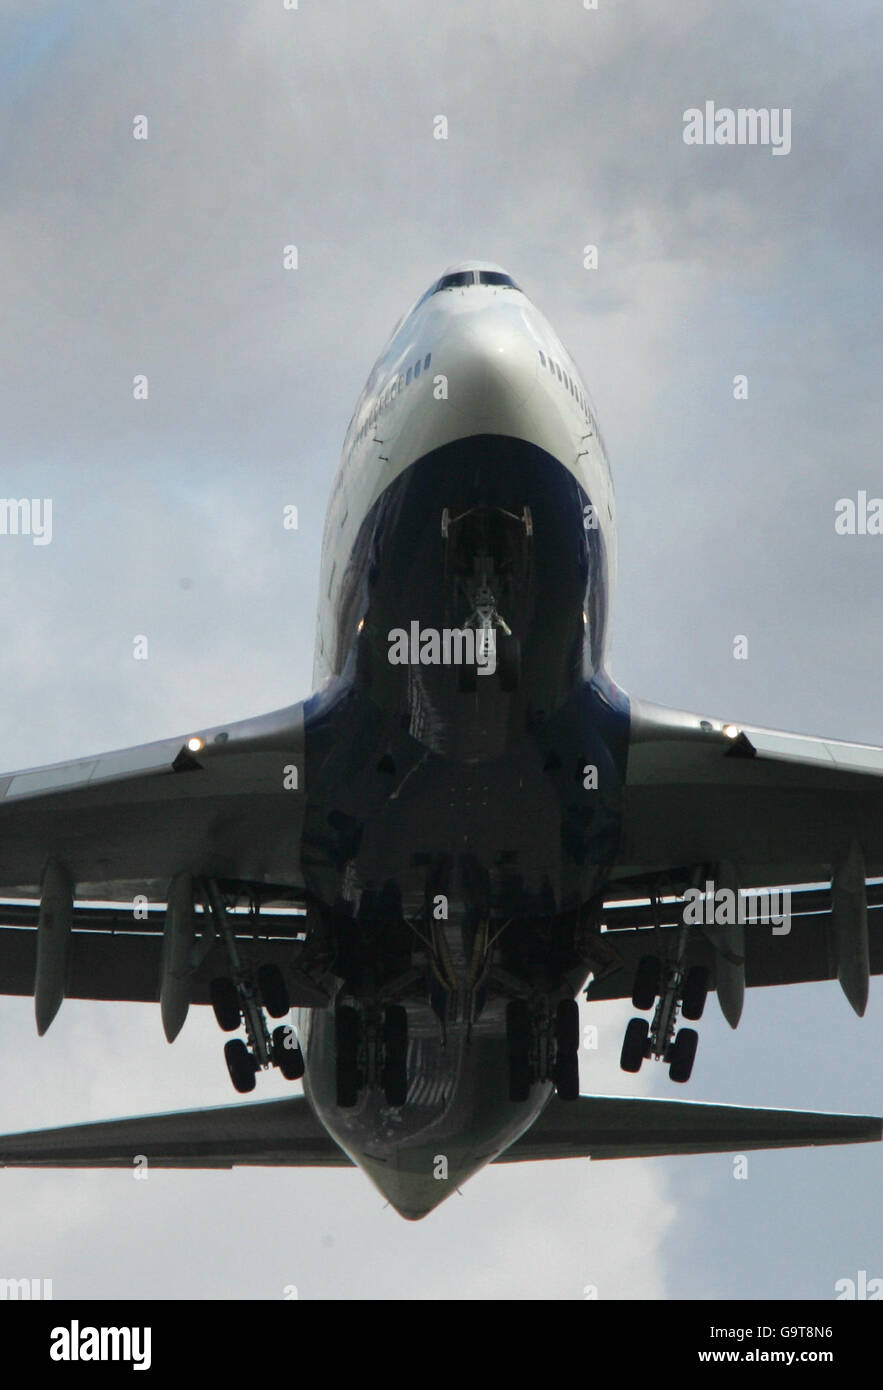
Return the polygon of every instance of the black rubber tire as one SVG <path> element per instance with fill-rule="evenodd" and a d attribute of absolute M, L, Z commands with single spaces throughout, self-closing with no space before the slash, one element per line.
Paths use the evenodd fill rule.
<path fill-rule="evenodd" d="M 217 1021 L 223 1031 L 232 1032 L 239 1028 L 241 1021 L 241 1012 L 238 993 L 234 983 L 229 977 L 216 977 L 209 984 L 210 1001 Z"/>
<path fill-rule="evenodd" d="M 257 981 L 262 1003 L 272 1018 L 282 1018 L 290 1011 L 290 1001 L 288 991 L 283 974 L 279 966 L 273 963 L 264 963 L 257 970 Z"/>
<path fill-rule="evenodd" d="M 383 1033 L 384 1049 L 383 1087 L 386 1100 L 389 1105 L 398 1107 L 406 1103 L 408 1085 L 407 1076 L 407 1043 L 408 1037 L 407 1012 L 403 1005 L 392 1005 L 385 1008 Z"/>
<path fill-rule="evenodd" d="M 633 1018 L 627 1026 L 621 1052 L 620 1063 L 621 1069 L 630 1073 L 638 1073 L 646 1054 L 646 1048 L 649 1031 L 649 1022 L 644 1018 Z"/>
<path fill-rule="evenodd" d="M 686 973 L 683 990 L 682 1003 L 682 1011 L 683 1017 L 691 1021 L 699 1020 L 702 1016 L 707 998 L 710 974 L 709 970 L 703 966 L 693 966 Z"/>
<path fill-rule="evenodd" d="M 580 1094 L 578 1053 L 572 1053 L 558 1058 L 555 1064 L 554 1079 L 557 1097 L 565 1101 L 572 1101 L 578 1099 Z"/>
<path fill-rule="evenodd" d="M 648 1010 L 652 1008 L 659 990 L 661 978 L 661 971 L 659 957 L 646 955 L 639 960 L 634 979 L 632 997 L 633 1006 L 637 1009 Z"/>
<path fill-rule="evenodd" d="M 576 1000 L 565 1000 L 559 1002 L 556 1009 L 555 1026 L 555 1032 L 557 1055 L 566 1057 L 578 1055 L 580 1040 L 579 1006 Z"/>
<path fill-rule="evenodd" d="M 694 1029 L 682 1028 L 677 1033 L 669 1055 L 669 1076 L 672 1081 L 682 1084 L 687 1082 L 690 1078 L 698 1044 L 698 1034 Z"/>
<path fill-rule="evenodd" d="M 516 999 L 509 1002 L 506 1009 L 506 1025 L 508 1068 L 508 1088 L 510 1102 L 521 1103 L 528 1099 L 532 1081 L 530 1061 L 531 1041 L 531 1021 L 529 1007 L 526 1000 Z"/>
<path fill-rule="evenodd" d="M 514 1103 L 522 1103 L 528 1100 L 531 1086 L 531 1077 L 529 1063 L 525 1060 L 509 1057 L 509 1100 Z"/>
<path fill-rule="evenodd" d="M 464 662 L 457 667 L 458 690 L 464 694 L 473 694 L 477 691 L 478 681 L 477 666 L 473 663 Z"/>
<path fill-rule="evenodd" d="M 297 1042 L 293 1028 L 289 1025 L 280 1025 L 272 1033 L 273 1059 L 285 1079 L 293 1081 L 301 1079 L 305 1071 L 305 1064 L 303 1054 Z"/>
<path fill-rule="evenodd" d="M 357 1010 L 351 1006 L 343 1005 L 337 1007 L 335 1014 L 336 1072 L 337 1105 L 343 1108 L 350 1108 L 356 1105 L 362 1080 L 358 1065 L 358 1054 L 361 1030 L 361 1021 Z"/>
<path fill-rule="evenodd" d="M 496 664 L 501 690 L 506 693 L 513 693 L 519 686 L 521 674 L 521 649 L 519 639 L 513 634 L 506 636 L 497 628 L 496 635 Z"/>
<path fill-rule="evenodd" d="M 362 947 L 362 935 L 356 921 L 350 916 L 339 915 L 334 920 L 334 935 L 335 953 L 334 966 L 335 972 L 351 987 L 359 978 L 362 967 L 361 955 Z"/>
<path fill-rule="evenodd" d="M 338 1065 L 336 1072 L 336 1105 L 342 1109 L 350 1109 L 357 1106 L 361 1090 L 360 1081 L 360 1074 L 356 1068 Z"/>
<path fill-rule="evenodd" d="M 372 686 L 374 675 L 374 656 L 371 638 L 368 632 L 364 629 L 357 634 L 355 645 L 356 650 L 355 665 L 355 672 L 356 684 L 361 688 L 369 691 Z"/>
<path fill-rule="evenodd" d="M 506 1031 L 508 1056 L 529 1060 L 531 1037 L 531 1023 L 529 1006 L 525 999 L 513 999 L 506 1006 Z"/>
<path fill-rule="evenodd" d="M 336 1082 L 336 1102 L 338 1107 L 344 1109 L 354 1108 L 358 1102 L 360 1088 L 359 1083 L 359 1074 L 355 1069 L 338 1067 Z"/>
<path fill-rule="evenodd" d="M 237 1092 L 245 1094 L 255 1090 L 257 1068 L 253 1058 L 246 1045 L 240 1038 L 226 1042 L 224 1049 L 225 1059 L 230 1077 Z"/>

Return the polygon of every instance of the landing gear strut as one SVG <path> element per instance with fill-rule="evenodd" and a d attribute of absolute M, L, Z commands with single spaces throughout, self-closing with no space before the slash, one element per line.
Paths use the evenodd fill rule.
<path fill-rule="evenodd" d="M 407 1066 L 408 1040 L 408 1021 L 406 1008 L 399 1004 L 389 1004 L 383 1010 L 369 1009 L 362 1011 L 349 1004 L 337 1005 L 335 1014 L 336 1072 L 336 1102 L 340 1108 L 351 1108 L 357 1105 L 360 1093 L 366 1085 L 378 1084 L 382 1087 L 387 1104 L 393 1108 L 406 1104 L 408 1087 Z"/>
<path fill-rule="evenodd" d="M 532 1084 L 537 1081 L 553 1080 L 558 1098 L 569 1101 L 579 1098 L 579 1013 L 576 999 L 559 1000 L 553 1015 L 548 1007 L 531 1009 L 528 999 L 514 999 L 507 1004 L 506 1019 L 509 1099 L 515 1103 L 527 1101 Z"/>
<path fill-rule="evenodd" d="M 247 1040 L 233 1039 L 224 1046 L 225 1059 L 232 1082 L 237 1091 L 244 1093 L 254 1090 L 257 1071 L 276 1065 L 286 1079 L 295 1080 L 304 1075 L 304 1061 L 293 1030 L 286 1025 L 275 1029 L 271 1037 L 264 1011 L 274 1018 L 283 1017 L 290 1008 L 287 988 L 281 969 L 273 963 L 265 962 L 253 973 L 241 960 L 223 897 L 216 882 L 208 879 L 205 886 L 215 934 L 226 951 L 230 973 L 212 980 L 209 987 L 210 1000 L 219 1026 L 226 1032 L 232 1032 L 244 1025 Z"/>
<path fill-rule="evenodd" d="M 499 609 L 525 611 L 525 601 L 531 590 L 533 521 L 529 506 L 522 507 L 520 515 L 502 508 L 479 506 L 455 516 L 445 507 L 441 520 L 441 534 L 445 544 L 445 581 L 453 608 L 462 613 L 464 604 L 469 613 L 462 625 L 476 633 L 476 657 L 486 666 L 493 651 L 496 672 L 502 692 L 515 693 L 521 680 L 521 650 L 519 641 Z M 475 693 L 478 683 L 476 666 L 463 664 L 458 672 L 459 689 L 465 693 Z"/>
<path fill-rule="evenodd" d="M 677 1028 L 679 1011 L 689 1021 L 699 1020 L 703 1012 L 709 985 L 709 971 L 703 966 L 684 967 L 688 927 L 681 925 L 673 958 L 669 959 L 648 955 L 641 958 L 635 974 L 632 1001 L 635 1008 L 649 1011 L 656 1004 L 652 1020 L 633 1018 L 627 1026 L 620 1058 L 621 1069 L 637 1074 L 645 1057 L 667 1062 L 671 1081 L 683 1084 L 690 1079 L 698 1043 L 698 1034 L 693 1028 Z"/>

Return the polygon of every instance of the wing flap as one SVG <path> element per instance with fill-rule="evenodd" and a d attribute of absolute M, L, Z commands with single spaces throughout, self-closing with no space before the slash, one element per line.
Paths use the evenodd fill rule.
<path fill-rule="evenodd" d="M 162 956 L 162 936 L 73 931 L 65 989 L 65 998 L 133 1002 L 157 1002 Z M 330 996 L 322 984 L 298 967 L 304 944 L 294 941 L 237 938 L 237 944 L 242 962 L 255 968 L 264 964 L 277 964 L 283 973 L 291 1006 L 309 1008 L 326 1007 Z M 36 959 L 36 931 L 28 929 L 4 928 L 0 930 L 0 994 L 26 996 L 34 994 Z M 210 1004 L 209 983 L 215 976 L 225 974 L 230 967 L 221 946 L 215 946 L 207 952 L 190 978 L 190 1003 L 197 1005 Z"/>
<path fill-rule="evenodd" d="M 792 914 L 786 934 L 775 934 L 768 923 L 748 923 L 745 936 L 745 983 L 748 988 L 754 987 L 819 982 L 838 979 L 838 963 L 831 925 L 831 911 L 814 911 L 803 915 Z M 613 946 L 615 956 L 613 966 L 593 979 L 585 994 L 590 1001 L 630 998 L 638 962 L 643 955 L 665 953 L 676 940 L 677 926 L 665 925 L 656 930 L 643 927 L 630 929 L 620 928 L 603 933 L 600 940 Z M 883 903 L 869 906 L 867 917 L 871 975 L 883 974 Z M 698 926 L 690 933 L 685 964 L 706 966 L 711 971 L 711 988 L 715 987 L 717 952 Z"/>

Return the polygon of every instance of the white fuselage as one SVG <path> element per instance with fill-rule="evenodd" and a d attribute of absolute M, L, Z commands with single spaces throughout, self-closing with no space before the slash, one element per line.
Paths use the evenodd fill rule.
<path fill-rule="evenodd" d="M 584 803 L 564 767 L 593 760 L 612 766 L 606 731 L 613 716 L 606 693 L 588 690 L 604 667 L 607 602 L 615 571 L 614 501 L 609 467 L 594 411 L 572 359 L 544 317 L 498 267 L 473 263 L 446 273 L 400 322 L 370 375 L 350 422 L 327 513 L 321 568 L 315 688 L 329 700 L 353 700 L 360 740 L 353 747 L 327 733 L 316 740 L 315 771 L 320 783 L 333 762 L 341 794 L 316 807 L 310 829 L 310 889 L 340 920 L 335 971 L 344 983 L 334 1009 L 304 1014 L 297 1023 L 307 1058 L 305 1092 L 330 1133 L 403 1215 L 416 1219 L 517 1138 L 533 1122 L 554 1088 L 546 1073 L 525 1097 L 510 1097 L 506 991 L 489 979 L 476 998 L 490 961 L 474 923 L 500 917 L 512 879 L 526 925 L 495 946 L 504 970 L 527 971 L 524 991 L 572 993 L 587 973 L 577 950 L 576 913 L 598 890 L 615 827 L 615 798 Z M 451 579 L 466 589 L 479 562 L 492 572 L 495 589 L 523 662 L 517 683 L 481 681 L 475 694 L 464 694 L 454 673 L 411 665 L 407 676 L 388 659 L 387 638 L 424 614 L 462 624 L 475 596 L 458 609 L 451 599 Z M 408 1103 L 391 1101 L 375 1067 L 380 982 L 407 1006 Z M 505 547 L 492 539 L 455 548 L 448 527 L 491 512 L 524 539 L 525 582 L 519 591 Z M 551 901 L 565 913 L 546 977 L 538 984 L 531 951 L 532 915 Z M 347 1043 L 337 1032 L 336 1014 L 364 1032 L 356 1100 L 340 1100 L 338 1065 Z M 442 873 L 451 913 L 415 936 L 405 922 L 420 921 Z M 397 960 L 397 926 L 405 935 L 427 962 L 412 969 Z M 393 885 L 395 905 L 372 917 L 380 886 Z M 447 1157 L 449 1182 L 436 1182 L 433 1165 L 439 1152 Z M 449 275 L 469 283 L 444 287 Z"/>
<path fill-rule="evenodd" d="M 509 436 L 539 446 L 569 469 L 591 500 L 607 551 L 611 584 L 615 576 L 616 556 L 614 497 L 610 470 L 595 413 L 575 363 L 548 322 L 520 289 L 474 284 L 463 288 L 443 289 L 422 299 L 401 321 L 372 370 L 349 425 L 328 508 L 323 542 L 314 684 L 317 690 L 335 673 L 332 654 L 338 650 L 339 588 L 359 529 L 373 505 L 395 479 L 417 460 L 439 447 L 478 434 Z M 499 269 L 477 261 L 463 267 Z"/>

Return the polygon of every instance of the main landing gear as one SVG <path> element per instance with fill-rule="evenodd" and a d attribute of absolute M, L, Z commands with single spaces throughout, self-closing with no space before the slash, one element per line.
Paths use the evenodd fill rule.
<path fill-rule="evenodd" d="M 289 1012 L 290 1003 L 284 977 L 280 968 L 272 963 L 263 963 L 254 973 L 242 964 L 221 892 L 213 881 L 208 881 L 207 890 L 215 931 L 226 951 L 231 974 L 214 978 L 209 985 L 210 1000 L 218 1025 L 226 1032 L 232 1032 L 244 1025 L 247 1040 L 233 1038 L 225 1044 L 224 1055 L 231 1081 L 238 1092 L 249 1093 L 255 1089 L 257 1071 L 272 1066 L 276 1066 L 287 1080 L 299 1080 L 304 1074 L 304 1058 L 291 1025 L 281 1025 L 270 1031 L 265 1015 L 280 1019 Z"/>
<path fill-rule="evenodd" d="M 636 1009 L 648 1010 L 656 1006 L 651 1022 L 644 1018 L 633 1018 L 627 1026 L 620 1058 L 621 1069 L 637 1074 L 644 1059 L 652 1057 L 668 1063 L 670 1080 L 684 1084 L 690 1078 L 698 1044 L 698 1033 L 693 1028 L 677 1028 L 678 1013 L 691 1022 L 701 1019 L 709 986 L 709 971 L 703 966 L 684 967 L 683 960 L 686 944 L 686 928 L 682 926 L 675 960 L 648 955 L 640 959 L 634 979 L 632 1001 Z"/>
<path fill-rule="evenodd" d="M 406 1103 L 408 1086 L 407 1073 L 408 1029 L 407 1009 L 401 1004 L 391 1004 L 381 1009 L 367 1009 L 362 1011 L 349 1004 L 340 1004 L 335 1011 L 336 1074 L 336 1102 L 340 1108 L 351 1108 L 357 1105 L 360 1094 L 364 1087 L 380 1082 L 387 1104 L 392 1107 L 400 1107 Z"/>
<path fill-rule="evenodd" d="M 579 1074 L 578 1061 L 580 1034 L 578 1005 L 576 1000 L 566 999 L 559 1001 L 553 1014 L 549 1008 L 532 1009 L 527 999 L 513 999 L 506 1007 L 506 1026 L 509 1100 L 517 1103 L 527 1101 L 532 1084 L 551 1079 L 561 1100 L 576 1100 L 579 1095 Z"/>

